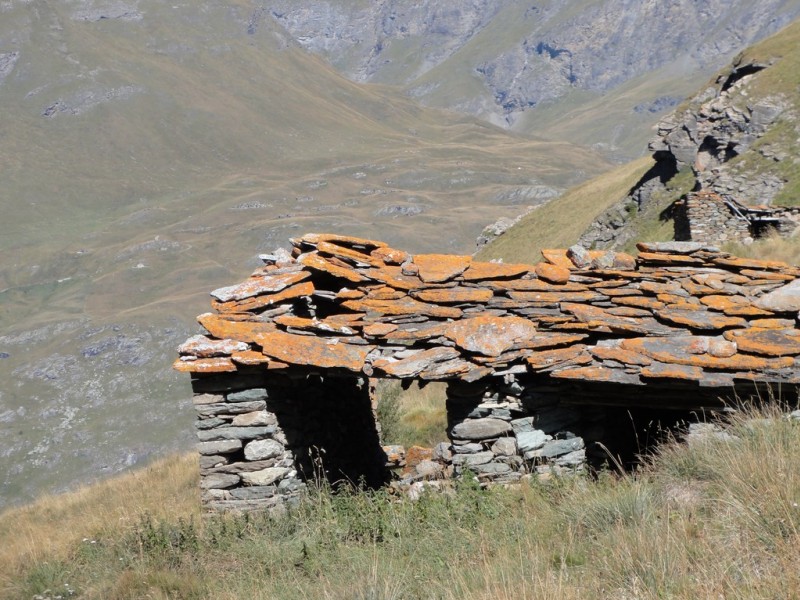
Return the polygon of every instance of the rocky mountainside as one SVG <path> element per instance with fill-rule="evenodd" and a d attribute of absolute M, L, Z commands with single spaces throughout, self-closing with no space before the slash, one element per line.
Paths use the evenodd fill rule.
<path fill-rule="evenodd" d="M 625 0 L 617 2 L 582 0 L 553 0 L 533 3 L 514 0 L 454 0 L 445 4 L 428 0 L 412 3 L 395 0 L 357 1 L 264 0 L 263 7 L 307 49 L 325 56 L 342 72 L 355 81 L 398 84 L 425 104 L 466 112 L 512 129 L 543 134 L 585 143 L 599 143 L 632 155 L 640 152 L 643 126 L 679 103 L 708 76 L 746 46 L 778 30 L 800 14 L 798 0 L 715 0 L 699 3 L 692 0 Z"/>
<path fill-rule="evenodd" d="M 556 246 L 571 246 L 577 240 L 587 248 L 632 250 L 637 240 L 666 241 L 675 239 L 674 202 L 690 191 L 703 187 L 710 193 L 751 205 L 800 206 L 800 62 L 800 22 L 794 22 L 773 36 L 744 51 L 697 90 L 671 114 L 663 118 L 650 145 L 652 155 L 618 167 L 567 191 L 556 201 L 534 209 L 503 233 L 486 244 L 477 254 L 482 259 L 502 259 L 513 262 L 537 260 L 541 249 Z"/>
<path fill-rule="evenodd" d="M 641 237 L 643 230 L 664 237 L 671 237 L 669 206 L 676 198 L 690 190 L 706 190 L 745 205 L 754 206 L 769 205 L 800 206 L 800 28 L 796 22 L 775 36 L 737 56 L 732 65 L 722 71 L 690 101 L 659 122 L 656 136 L 649 145 L 655 164 L 627 196 L 598 219 L 580 239 L 585 247 L 620 248 Z M 660 220 L 665 226 L 653 228 L 653 224 Z"/>

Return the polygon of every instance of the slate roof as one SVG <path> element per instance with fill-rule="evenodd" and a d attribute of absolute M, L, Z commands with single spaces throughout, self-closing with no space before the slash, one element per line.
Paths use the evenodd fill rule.
<path fill-rule="evenodd" d="M 469 381 L 510 373 L 542 373 L 557 379 L 644 385 L 654 381 L 677 380 L 705 387 L 731 387 L 738 381 L 800 383 L 800 332 L 797 319 L 800 308 L 800 268 L 781 263 L 735 257 L 710 246 L 688 242 L 640 244 L 638 257 L 620 253 L 574 249 L 543 251 L 544 260 L 536 265 L 477 262 L 469 256 L 410 254 L 377 241 L 325 234 L 311 234 L 292 240 L 293 252 L 262 256 L 265 264 L 242 283 L 212 291 L 212 311 L 197 317 L 207 333 L 186 340 L 173 367 L 194 374 L 233 372 L 255 368 L 284 369 L 294 366 L 343 370 L 382 377 Z"/>

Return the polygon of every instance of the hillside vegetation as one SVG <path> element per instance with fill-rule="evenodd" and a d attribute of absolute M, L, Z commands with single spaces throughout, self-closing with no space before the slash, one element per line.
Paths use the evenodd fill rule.
<path fill-rule="evenodd" d="M 502 259 L 507 262 L 520 262 L 535 263 L 541 261 L 541 248 L 562 248 L 572 246 L 598 215 L 626 195 L 653 164 L 650 158 L 642 158 L 609 171 L 567 191 L 556 201 L 535 209 L 523 217 L 519 222 L 481 249 L 476 256 L 482 260 Z"/>
<path fill-rule="evenodd" d="M 752 600 L 800 596 L 800 507 L 800 423 L 773 412 L 736 417 L 727 437 L 709 436 L 689 445 L 665 445 L 649 466 L 634 475 L 603 474 L 597 482 L 575 477 L 484 492 L 466 480 L 450 494 L 427 494 L 415 502 L 395 500 L 383 493 L 332 495 L 322 489 L 284 517 L 271 519 L 261 515 L 200 518 L 197 497 L 197 470 L 194 457 L 172 457 L 141 471 L 0 514 L 0 593 L 5 598 L 264 598 L 432 599 L 737 598 Z"/>

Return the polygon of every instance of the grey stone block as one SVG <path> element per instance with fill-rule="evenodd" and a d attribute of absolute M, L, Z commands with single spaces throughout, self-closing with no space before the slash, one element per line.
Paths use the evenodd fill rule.
<path fill-rule="evenodd" d="M 277 492 L 277 487 L 273 485 L 268 485 L 266 486 L 253 486 L 236 488 L 230 491 L 230 495 L 233 499 L 246 500 L 251 500 L 269 498 L 273 497 Z"/>
<path fill-rule="evenodd" d="M 290 472 L 290 469 L 281 467 L 271 467 L 261 470 L 247 473 L 243 473 L 241 476 L 242 480 L 247 484 L 258 486 L 266 486 L 271 484 L 282 478 Z"/>
<path fill-rule="evenodd" d="M 495 455 L 508 456 L 512 456 L 517 454 L 517 441 L 512 437 L 499 438 L 492 446 L 491 450 Z"/>
<path fill-rule="evenodd" d="M 552 440 L 552 436 L 546 434 L 540 430 L 534 430 L 530 431 L 525 431 L 517 434 L 517 444 L 521 452 L 526 453 L 543 447 L 548 441 Z"/>
<path fill-rule="evenodd" d="M 453 427 L 451 434 L 453 438 L 473 440 L 480 440 L 500 437 L 507 433 L 511 432 L 511 427 L 509 423 L 502 420 L 491 418 L 483 418 L 481 419 L 473 419 L 464 421 Z"/>
<path fill-rule="evenodd" d="M 534 429 L 533 424 L 534 417 L 526 417 L 512 420 L 511 425 L 514 432 L 517 436 L 523 432 L 529 432 Z"/>
<path fill-rule="evenodd" d="M 490 461 L 494 458 L 494 454 L 490 451 L 484 451 L 474 454 L 459 454 L 453 457 L 452 464 L 457 465 L 477 465 L 486 463 Z"/>
<path fill-rule="evenodd" d="M 242 439 L 249 439 L 262 438 L 275 432 L 275 427 L 223 427 L 209 430 L 201 430 L 197 432 L 198 438 L 203 441 Z"/>
<path fill-rule="evenodd" d="M 266 402 L 262 401 L 238 403 L 231 404 L 227 403 L 221 403 L 201 405 L 196 405 L 195 408 L 198 414 L 204 416 L 213 416 L 221 414 L 230 414 L 230 415 L 247 413 L 262 410 L 266 408 Z"/>
<path fill-rule="evenodd" d="M 249 402 L 262 400 L 266 400 L 268 397 L 267 389 L 263 388 L 254 388 L 230 393 L 227 394 L 227 401 L 232 403 L 243 402 Z"/>
<path fill-rule="evenodd" d="M 196 420 L 195 425 L 196 429 L 203 430 L 210 429 L 228 424 L 228 421 L 218 418 L 211 418 L 209 419 Z"/>
<path fill-rule="evenodd" d="M 540 457 L 547 458 L 554 458 L 584 448 L 584 440 L 580 437 L 576 437 L 571 439 L 561 440 L 555 440 L 547 443 L 538 451 Z"/>
<path fill-rule="evenodd" d="M 277 457 L 283 454 L 285 450 L 284 446 L 275 440 L 269 439 L 265 440 L 256 440 L 248 443 L 244 449 L 245 459 L 253 461 L 263 460 Z"/>
<path fill-rule="evenodd" d="M 201 477 L 200 486 L 203 489 L 224 489 L 232 487 L 239 484 L 240 479 L 238 475 L 232 474 L 218 474 L 211 474 Z"/>
<path fill-rule="evenodd" d="M 241 440 L 232 440 L 224 440 L 205 442 L 201 442 L 197 444 L 197 449 L 200 454 L 205 455 L 228 454 L 241 449 L 243 444 Z"/>

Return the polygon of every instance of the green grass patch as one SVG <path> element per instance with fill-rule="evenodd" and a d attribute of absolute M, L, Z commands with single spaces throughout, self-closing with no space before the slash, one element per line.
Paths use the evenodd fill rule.
<path fill-rule="evenodd" d="M 199 516 L 193 489 L 173 483 L 191 463 L 164 463 L 135 479 L 131 475 L 81 491 L 82 510 L 62 514 L 57 529 L 42 522 L 75 501 L 69 495 L 0 516 L 0 530 L 6 533 L 0 572 L 0 595 L 11 600 L 68 589 L 81 598 L 361 598 L 365 599 L 606 598 L 792 598 L 800 595 L 800 575 L 795 568 L 800 556 L 800 424 L 771 409 L 734 418 L 727 438 L 710 437 L 688 446 L 668 443 L 639 473 L 622 477 L 608 473 L 595 480 L 573 477 L 542 483 L 530 481 L 516 487 L 481 490 L 474 480 L 463 480 L 449 493 L 427 493 L 413 503 L 383 491 L 332 493 L 327 489 L 314 489 L 300 505 L 278 518 L 263 514 Z M 132 489 L 158 486 L 163 496 L 177 494 L 177 505 L 188 508 L 165 512 L 166 504 L 153 498 L 131 509 Z M 94 520 L 93 498 L 108 519 L 100 528 Z M 127 519 L 111 518 L 110 505 L 126 506 Z"/>
<path fill-rule="evenodd" d="M 535 263 L 541 259 L 541 248 L 559 248 L 571 246 L 598 216 L 615 203 L 621 201 L 636 183 L 653 164 L 652 159 L 644 158 L 614 169 L 571 189 L 560 197 L 526 215 L 518 224 L 485 246 L 476 256 L 481 260 L 502 259 L 508 262 L 520 262 Z"/>
<path fill-rule="evenodd" d="M 385 444 L 400 444 L 408 448 L 415 445 L 426 447 L 432 447 L 439 442 L 447 440 L 446 430 L 447 426 L 445 384 L 435 383 L 422 387 L 415 383 L 408 390 L 403 390 L 398 381 L 381 381 L 378 387 L 377 417 L 382 429 L 382 439 Z"/>

